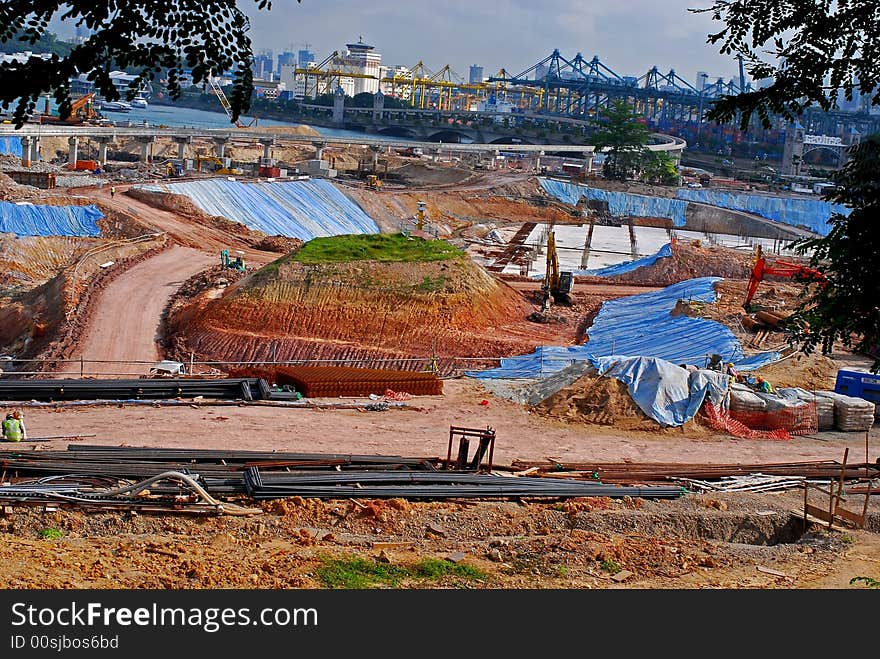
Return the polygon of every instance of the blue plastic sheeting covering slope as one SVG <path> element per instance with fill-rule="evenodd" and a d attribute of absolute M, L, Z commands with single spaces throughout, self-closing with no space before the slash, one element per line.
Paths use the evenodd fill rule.
<path fill-rule="evenodd" d="M 685 215 L 687 202 L 676 199 L 608 191 L 571 183 L 541 178 L 540 183 L 546 192 L 565 203 L 575 206 L 583 195 L 590 200 L 607 201 L 610 214 L 618 216 L 657 217 L 672 219 L 674 226 L 684 226 L 686 219 Z"/>
<path fill-rule="evenodd" d="M 721 278 L 705 277 L 677 283 L 659 291 L 621 298 L 604 303 L 588 333 L 590 341 L 583 345 L 568 347 L 540 347 L 532 354 L 502 359 L 500 367 L 486 371 L 466 373 L 473 377 L 489 379 L 543 377 L 554 373 L 574 362 L 603 356 L 618 355 L 658 357 L 676 364 L 686 364 L 702 367 L 706 365 L 708 354 L 720 354 L 725 362 L 733 362 L 740 371 L 751 370 L 779 359 L 779 353 L 771 352 L 744 358 L 741 345 L 731 331 L 719 323 L 705 319 L 671 314 L 678 300 L 712 303 L 716 298 L 713 284 Z"/>
<path fill-rule="evenodd" d="M 848 216 L 852 209 L 840 204 L 835 204 L 818 199 L 789 198 L 710 190 L 681 188 L 676 192 L 679 198 L 729 209 L 747 212 L 778 222 L 789 225 L 803 227 L 825 236 L 829 230 L 827 222 L 833 213 L 837 213 Z"/>
<path fill-rule="evenodd" d="M 663 426 L 681 426 L 695 416 L 707 395 L 713 404 L 720 405 L 728 391 L 729 377 L 721 373 L 708 370 L 688 371 L 669 361 L 651 357 L 633 357 L 612 356 L 590 360 L 602 376 L 613 377 L 626 384 L 631 397 L 643 412 Z"/>
<path fill-rule="evenodd" d="M 667 243 L 660 248 L 655 254 L 635 260 L 612 265 L 597 269 L 585 270 L 575 270 L 572 274 L 606 277 L 627 273 L 641 268 L 653 265 L 658 259 L 672 256 L 671 244 Z"/>
<path fill-rule="evenodd" d="M 62 236 L 95 237 L 101 232 L 96 222 L 105 216 L 95 205 L 83 206 L 66 206 L 20 205 L 8 202 L 0 202 L 0 233 L 14 233 L 20 236 Z"/>
<path fill-rule="evenodd" d="M 324 180 L 246 184 L 235 181 L 214 179 L 203 181 L 179 183 L 162 186 L 144 186 L 149 190 L 170 192 L 187 196 L 207 214 L 222 216 L 268 234 L 298 238 L 306 241 L 316 237 L 337 235 L 379 233 L 378 224 L 328 181 Z"/>
<path fill-rule="evenodd" d="M 21 157 L 22 153 L 22 146 L 20 138 L 14 137 L 0 137 L 0 153 Z"/>

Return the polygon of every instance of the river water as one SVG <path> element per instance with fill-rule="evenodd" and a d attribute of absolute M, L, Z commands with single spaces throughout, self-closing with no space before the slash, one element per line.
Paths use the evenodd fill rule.
<path fill-rule="evenodd" d="M 147 109 L 134 108 L 128 112 L 101 111 L 106 117 L 118 125 L 127 126 L 127 122 L 139 126 L 145 122 L 153 126 L 193 127 L 215 129 L 235 129 L 225 113 L 180 107 L 151 104 Z M 366 134 L 357 131 L 311 126 L 315 130 L 321 135 L 332 137 L 364 137 Z M 257 126 L 295 126 L 304 124 L 259 118 L 257 122 Z M 391 137 L 385 138 L 381 135 L 369 134 L 370 139 L 401 141 L 409 141 L 405 138 Z M 254 119 L 248 116 L 242 116 L 239 121 L 246 126 Z"/>

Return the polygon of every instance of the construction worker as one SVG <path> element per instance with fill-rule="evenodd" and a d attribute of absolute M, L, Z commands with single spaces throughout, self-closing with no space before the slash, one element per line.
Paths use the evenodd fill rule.
<path fill-rule="evenodd" d="M 773 387 L 770 383 L 760 376 L 757 376 L 757 388 L 759 392 L 771 394 L 776 393 Z"/>
<path fill-rule="evenodd" d="M 110 188 L 110 192 L 111 200 L 115 195 L 116 190 L 115 186 L 111 186 Z"/>
<path fill-rule="evenodd" d="M 739 372 L 735 368 L 734 363 L 727 363 L 726 369 L 725 373 L 733 380 L 731 381 L 737 382 L 741 381 L 741 376 Z"/>
<path fill-rule="evenodd" d="M 19 418 L 16 418 L 15 413 L 8 413 L 2 424 L 2 432 L 4 441 L 19 442 L 26 439 L 25 429 L 19 413 Z"/>

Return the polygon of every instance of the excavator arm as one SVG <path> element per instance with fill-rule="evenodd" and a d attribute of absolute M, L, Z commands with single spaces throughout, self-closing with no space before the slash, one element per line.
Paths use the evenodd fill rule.
<path fill-rule="evenodd" d="M 759 245 L 756 251 L 756 259 L 750 277 L 746 297 L 742 307 L 748 309 L 757 290 L 758 286 L 765 276 L 771 275 L 788 278 L 798 278 L 820 283 L 827 282 L 826 276 L 817 270 L 798 264 L 780 260 L 768 264 Z"/>

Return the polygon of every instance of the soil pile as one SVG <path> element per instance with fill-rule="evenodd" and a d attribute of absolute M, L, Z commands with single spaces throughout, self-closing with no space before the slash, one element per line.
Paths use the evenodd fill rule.
<path fill-rule="evenodd" d="M 539 414 L 572 422 L 614 426 L 621 429 L 636 430 L 649 430 L 659 429 L 659 425 L 642 412 L 630 396 L 626 385 L 614 378 L 587 375 L 569 386 L 561 389 L 534 408 Z"/>
<path fill-rule="evenodd" d="M 390 172 L 395 178 L 399 178 L 411 185 L 436 184 L 442 185 L 459 183 L 470 177 L 472 173 L 468 170 L 450 167 L 433 166 L 422 163 L 410 163 Z"/>
<path fill-rule="evenodd" d="M 672 257 L 658 259 L 653 265 L 611 277 L 589 279 L 618 283 L 628 283 L 658 286 L 666 286 L 695 277 L 715 276 L 733 279 L 748 279 L 751 269 L 752 255 L 721 247 L 707 247 L 695 242 L 685 242 L 677 241 L 672 247 Z"/>
<path fill-rule="evenodd" d="M 178 348 L 183 346 L 206 358 L 221 360 L 322 359 L 405 359 L 432 355 L 489 356 L 517 354 L 534 348 L 515 332 L 504 332 L 512 319 L 522 321 L 531 309 L 516 291 L 493 278 L 459 252 L 446 259 L 413 262 L 364 260 L 306 263 L 297 260 L 299 252 L 278 260 L 229 287 L 219 298 L 216 289 L 209 290 L 169 316 L 169 336 Z M 398 363 L 387 368 L 421 368 L 420 362 L 403 365 Z"/>
<path fill-rule="evenodd" d="M 775 387 L 799 387 L 808 391 L 823 390 L 834 390 L 838 366 L 833 360 L 820 354 L 814 353 L 808 356 L 801 352 L 790 358 L 764 367 L 755 372 L 768 381 Z"/>

